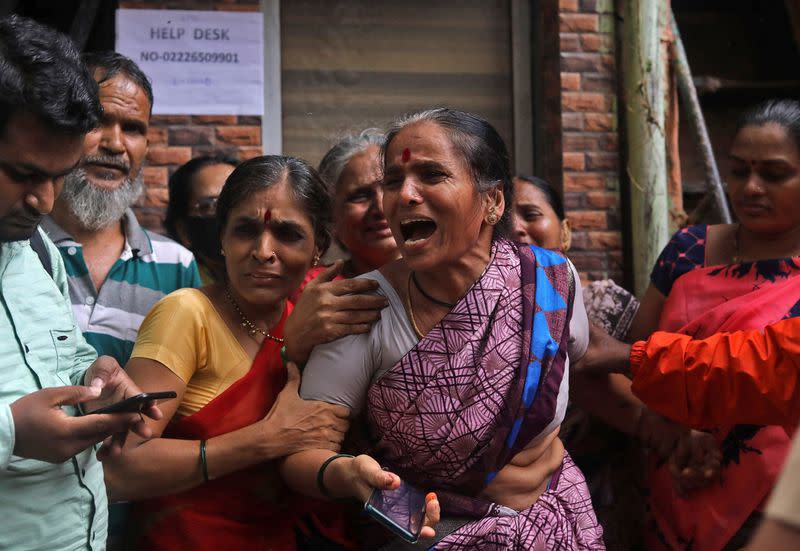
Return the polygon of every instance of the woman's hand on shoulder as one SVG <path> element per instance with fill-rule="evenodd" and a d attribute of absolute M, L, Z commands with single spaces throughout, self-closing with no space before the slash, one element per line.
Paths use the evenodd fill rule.
<path fill-rule="evenodd" d="M 288 362 L 287 367 L 288 377 L 286 385 L 278 395 L 270 411 L 260 422 L 261 428 L 261 440 L 265 453 L 265 459 L 280 457 L 308 449 L 325 449 L 338 452 L 349 426 L 349 409 L 345 407 L 312 400 L 304 400 L 299 396 L 300 372 L 294 363 Z"/>
<path fill-rule="evenodd" d="M 342 261 L 337 261 L 322 272 L 306 286 L 286 323 L 284 331 L 287 357 L 293 361 L 302 362 L 306 361 L 315 345 L 330 342 L 348 335 L 369 332 L 372 326 L 380 317 L 380 312 L 388 303 L 385 297 L 369 294 L 378 288 L 378 284 L 375 280 L 357 278 L 341 280 L 335 280 L 341 271 L 343 265 Z"/>

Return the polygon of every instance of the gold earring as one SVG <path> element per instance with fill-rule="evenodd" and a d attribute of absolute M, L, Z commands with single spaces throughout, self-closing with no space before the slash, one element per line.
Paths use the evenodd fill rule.
<path fill-rule="evenodd" d="M 313 261 L 312 266 L 315 267 L 319 264 L 320 258 L 320 256 L 319 255 L 315 255 L 313 259 Z"/>
<path fill-rule="evenodd" d="M 225 256 L 225 252 L 223 248 L 221 248 L 220 251 L 221 255 L 224 256 Z"/>
<path fill-rule="evenodd" d="M 496 213 L 496 208 L 495 206 L 491 206 L 486 220 L 489 225 L 495 225 L 498 221 L 498 217 Z"/>

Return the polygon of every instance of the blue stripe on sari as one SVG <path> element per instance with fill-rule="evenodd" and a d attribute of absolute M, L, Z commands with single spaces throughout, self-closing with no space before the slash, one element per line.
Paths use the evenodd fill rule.
<path fill-rule="evenodd" d="M 531 335 L 531 343 L 530 348 L 532 361 L 528 365 L 522 394 L 524 407 L 526 411 L 533 405 L 538 391 L 541 378 L 541 361 L 554 357 L 558 351 L 560 345 L 552 337 L 545 313 L 568 308 L 566 302 L 554 288 L 543 268 L 563 264 L 567 259 L 558 253 L 537 247 L 530 246 L 537 262 L 535 288 L 535 304 Z M 525 415 L 515 420 L 509 433 L 506 444 L 509 448 L 513 447 L 520 431 Z"/>

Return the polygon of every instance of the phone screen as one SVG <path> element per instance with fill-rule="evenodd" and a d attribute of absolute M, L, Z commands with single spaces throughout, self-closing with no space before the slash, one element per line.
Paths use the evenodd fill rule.
<path fill-rule="evenodd" d="M 402 481 L 400 487 L 395 490 L 374 490 L 365 506 L 365 510 L 385 526 L 408 541 L 415 542 L 418 538 L 424 522 L 426 506 L 425 495 L 414 487 Z"/>

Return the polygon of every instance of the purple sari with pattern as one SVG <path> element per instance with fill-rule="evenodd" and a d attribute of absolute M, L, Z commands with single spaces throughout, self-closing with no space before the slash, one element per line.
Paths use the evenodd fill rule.
<path fill-rule="evenodd" d="M 457 496 L 477 496 L 512 457 L 551 428 L 558 411 L 558 397 L 564 373 L 574 286 L 569 265 L 564 257 L 551 251 L 501 240 L 493 243 L 492 259 L 485 272 L 453 309 L 388 372 L 372 385 L 368 393 L 367 418 L 375 445 L 374 454 L 404 479 L 417 486 L 442 492 L 443 514 L 471 515 L 473 519 L 437 543 L 435 549 L 604 549 L 601 529 L 597 523 L 583 476 L 566 453 L 562 467 L 553 475 L 549 489 L 530 507 L 515 516 L 499 516 L 495 507 L 476 498 Z"/>

